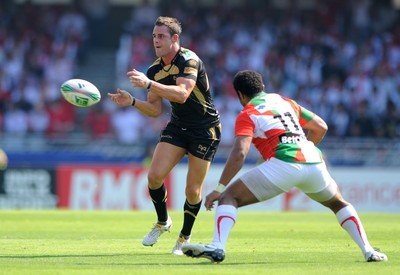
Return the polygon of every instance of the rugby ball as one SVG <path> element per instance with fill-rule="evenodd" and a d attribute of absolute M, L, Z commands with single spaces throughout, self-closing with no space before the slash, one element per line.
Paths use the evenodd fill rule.
<path fill-rule="evenodd" d="M 101 95 L 97 87 L 90 82 L 86 80 L 80 79 L 69 79 L 62 84 L 60 89 L 61 93 L 65 99 L 67 101 L 73 105 L 80 107 L 89 107 L 97 103 L 101 100 Z"/>

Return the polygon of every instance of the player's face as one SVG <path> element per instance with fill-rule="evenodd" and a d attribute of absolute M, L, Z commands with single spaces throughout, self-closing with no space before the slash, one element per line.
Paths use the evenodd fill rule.
<path fill-rule="evenodd" d="M 153 43 L 155 50 L 156 56 L 159 57 L 165 57 L 169 55 L 173 50 L 172 46 L 173 42 L 171 35 L 169 32 L 169 28 L 166 26 L 155 26 L 153 32 Z"/>

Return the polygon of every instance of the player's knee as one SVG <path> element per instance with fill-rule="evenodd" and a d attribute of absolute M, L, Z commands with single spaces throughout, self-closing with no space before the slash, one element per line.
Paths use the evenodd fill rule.
<path fill-rule="evenodd" d="M 192 204 L 198 203 L 201 197 L 201 189 L 197 187 L 193 186 L 187 186 L 185 192 L 186 197 L 189 202 L 190 203 L 194 203 Z"/>
<path fill-rule="evenodd" d="M 343 208 L 349 205 L 349 203 L 342 198 L 339 198 L 335 197 L 325 202 L 322 202 L 323 205 L 329 208 L 335 213 L 336 213 Z"/>
<path fill-rule="evenodd" d="M 236 207 L 239 205 L 239 198 L 230 192 L 228 191 L 226 191 L 222 193 L 219 199 L 219 205 L 224 204 L 232 205 Z"/>
<path fill-rule="evenodd" d="M 153 189 L 157 189 L 163 185 L 164 179 L 157 174 L 158 173 L 152 172 L 150 171 L 148 174 L 147 179 L 148 177 L 148 184 L 149 188 Z"/>

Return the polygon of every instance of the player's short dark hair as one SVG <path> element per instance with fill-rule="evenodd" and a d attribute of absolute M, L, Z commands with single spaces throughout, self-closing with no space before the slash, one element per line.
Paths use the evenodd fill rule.
<path fill-rule="evenodd" d="M 163 26 L 163 25 L 168 27 L 170 31 L 171 36 L 175 34 L 181 35 L 182 31 L 181 23 L 178 20 L 178 19 L 171 17 L 167 17 L 159 16 L 156 21 L 155 24 L 157 26 Z"/>
<path fill-rule="evenodd" d="M 242 70 L 237 73 L 234 78 L 233 82 L 233 86 L 237 94 L 239 90 L 240 92 L 248 97 L 252 98 L 253 97 L 264 90 L 264 86 L 262 76 L 261 74 L 255 71 L 251 70 Z"/>

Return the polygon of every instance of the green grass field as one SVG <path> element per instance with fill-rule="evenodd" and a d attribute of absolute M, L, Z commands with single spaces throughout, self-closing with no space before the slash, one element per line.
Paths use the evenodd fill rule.
<path fill-rule="evenodd" d="M 347 234 L 338 224 L 334 215 L 328 212 L 320 213 L 299 212 L 291 213 L 257 212 L 241 211 L 228 243 L 226 260 L 220 264 L 212 264 L 206 259 L 194 259 L 184 256 L 177 256 L 170 254 L 182 224 L 182 212 L 178 211 L 169 213 L 175 223 L 171 233 L 165 233 L 154 247 L 145 247 L 141 245 L 142 238 L 150 228 L 155 219 L 154 212 L 105 211 L 22 211 L 0 211 L 0 274 L 186 274 L 280 274 L 400 274 L 400 214 L 359 213 L 371 243 L 378 247 L 388 255 L 390 261 L 379 263 L 365 263 L 360 251 Z M 192 236 L 192 243 L 208 243 L 212 240 L 214 212 L 201 211 Z"/>

